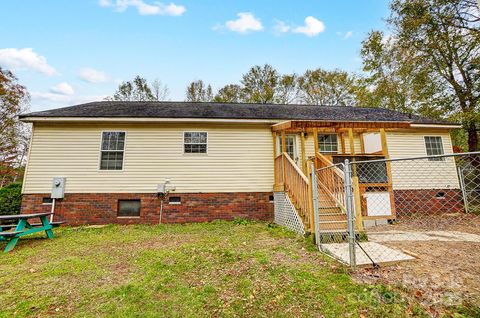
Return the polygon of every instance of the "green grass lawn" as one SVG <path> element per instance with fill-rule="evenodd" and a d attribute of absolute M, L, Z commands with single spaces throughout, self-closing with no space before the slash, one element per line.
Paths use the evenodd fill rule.
<path fill-rule="evenodd" d="M 355 284 L 340 265 L 324 256 L 305 240 L 279 227 L 271 227 L 264 223 L 213 222 L 201 224 L 146 226 L 108 226 L 101 228 L 60 228 L 55 230 L 55 237 L 52 241 L 38 237 L 20 240 L 13 252 L 0 255 L 0 317 L 258 317 L 385 317 L 424 316 L 417 306 L 403 300 L 398 294 L 384 287 Z"/>

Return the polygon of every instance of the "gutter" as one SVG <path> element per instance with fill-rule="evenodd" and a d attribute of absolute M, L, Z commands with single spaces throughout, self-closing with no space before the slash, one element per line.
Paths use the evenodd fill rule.
<path fill-rule="evenodd" d="M 411 127 L 412 128 L 431 128 L 450 129 L 455 129 L 462 128 L 462 125 L 456 124 L 413 124 L 412 122 Z"/>
<path fill-rule="evenodd" d="M 189 123 L 206 122 L 229 123 L 275 124 L 281 121 L 279 120 L 253 119 L 229 119 L 187 118 L 141 118 L 109 117 L 31 117 L 27 116 L 25 117 L 20 117 L 20 121 L 28 123 L 41 122 L 102 122 L 125 123 Z"/>
<path fill-rule="evenodd" d="M 80 123 L 78 122 L 101 123 L 234 123 L 257 124 L 264 124 L 273 125 L 291 121 L 306 121 L 304 122 L 314 121 L 318 122 L 319 120 L 303 120 L 267 119 L 242 119 L 208 118 L 146 118 L 140 117 L 136 118 L 128 117 L 44 117 L 28 116 L 23 117 L 21 116 L 18 118 L 23 122 L 27 123 L 44 122 L 69 122 Z M 449 129 L 455 129 L 462 128 L 462 125 L 456 124 L 420 124 L 410 123 L 410 128 L 426 128 Z M 337 121 L 324 121 L 320 120 L 322 122 L 339 122 Z M 348 121 L 340 121 L 344 123 Z M 366 121 L 362 121 L 363 124 Z M 371 123 L 376 123 L 372 121 Z"/>

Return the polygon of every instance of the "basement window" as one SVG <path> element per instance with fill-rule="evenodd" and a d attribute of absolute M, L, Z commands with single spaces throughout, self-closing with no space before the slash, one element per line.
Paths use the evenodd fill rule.
<path fill-rule="evenodd" d="M 445 199 L 445 192 L 441 191 L 437 192 L 435 196 L 437 200 L 438 199 Z"/>
<path fill-rule="evenodd" d="M 42 204 L 47 205 L 51 205 L 53 201 L 53 199 L 49 197 L 43 197 L 42 200 Z"/>
<path fill-rule="evenodd" d="M 175 196 L 173 197 L 169 197 L 169 204 L 178 205 L 182 204 L 181 203 L 181 197 Z"/>
<path fill-rule="evenodd" d="M 138 217 L 140 216 L 140 212 L 141 200 L 136 199 L 134 200 L 118 200 L 118 217 Z"/>

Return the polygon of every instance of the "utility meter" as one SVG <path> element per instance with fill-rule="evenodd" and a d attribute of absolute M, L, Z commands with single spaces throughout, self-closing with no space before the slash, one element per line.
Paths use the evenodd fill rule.
<path fill-rule="evenodd" d="M 54 177 L 52 181 L 52 185 L 51 198 L 54 199 L 60 199 L 64 198 L 64 195 L 66 178 L 62 177 Z"/>

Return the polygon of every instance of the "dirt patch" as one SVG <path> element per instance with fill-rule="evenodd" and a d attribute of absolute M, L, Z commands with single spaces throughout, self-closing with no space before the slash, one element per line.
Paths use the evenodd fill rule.
<path fill-rule="evenodd" d="M 405 231 L 455 231 L 480 235 L 480 216 L 474 214 L 456 213 L 452 213 L 448 214 L 434 215 L 413 214 L 397 218 L 396 223 L 382 226 L 377 226 L 372 228 L 368 228 L 369 231 L 378 232 L 376 231 L 382 232 L 387 230 L 392 231 L 392 230 Z"/>
<path fill-rule="evenodd" d="M 404 242 L 389 242 L 385 245 L 401 250 L 417 257 L 415 261 L 404 262 L 396 265 L 377 269 L 362 269 L 354 274 L 355 279 L 363 283 L 397 285 L 406 287 L 409 294 L 415 297 L 435 315 L 440 313 L 445 308 L 451 306 L 457 306 L 465 302 L 480 305 L 480 256 L 480 243 L 462 242 L 418 241 L 406 241 Z"/>

